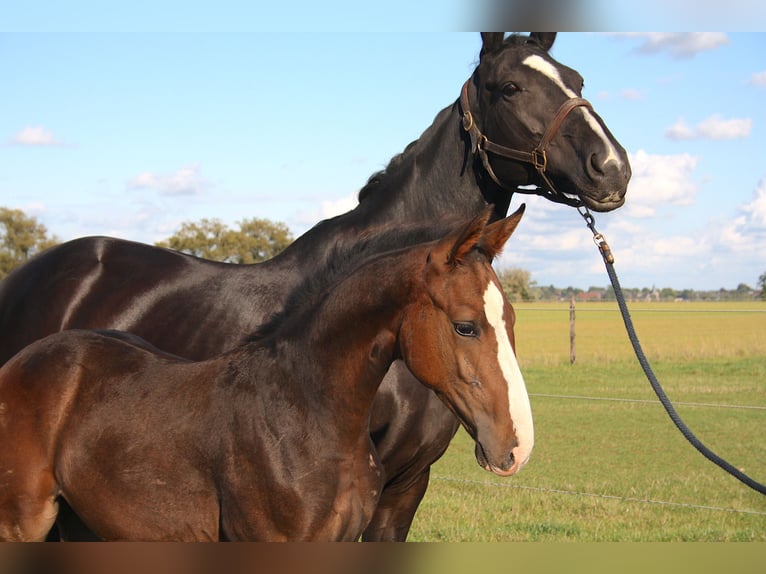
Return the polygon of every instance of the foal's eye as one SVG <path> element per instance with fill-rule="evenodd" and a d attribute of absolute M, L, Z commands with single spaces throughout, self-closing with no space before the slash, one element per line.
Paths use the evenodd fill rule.
<path fill-rule="evenodd" d="M 513 82 L 508 82 L 503 85 L 501 89 L 502 93 L 505 97 L 511 97 L 517 93 L 521 91 L 518 85 Z"/>
<path fill-rule="evenodd" d="M 455 331 L 460 335 L 466 337 L 477 337 L 478 333 L 475 327 L 472 323 L 460 322 L 455 322 L 454 325 Z"/>

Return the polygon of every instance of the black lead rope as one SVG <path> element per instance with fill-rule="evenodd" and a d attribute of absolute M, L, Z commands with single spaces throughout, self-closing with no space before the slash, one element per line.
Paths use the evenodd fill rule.
<path fill-rule="evenodd" d="M 669 399 L 655 376 L 638 340 L 613 263 L 614 258 L 608 245 L 603 235 L 596 231 L 594 218 L 587 208 L 581 207 L 577 209 L 585 220 L 588 227 L 593 233 L 593 237 L 605 263 L 606 269 L 613 287 L 627 332 L 637 358 L 654 391 L 668 415 L 681 433 L 702 455 L 728 473 L 759 493 L 766 495 L 766 486 L 751 478 L 710 450 L 696 437 L 682 420 Z"/>

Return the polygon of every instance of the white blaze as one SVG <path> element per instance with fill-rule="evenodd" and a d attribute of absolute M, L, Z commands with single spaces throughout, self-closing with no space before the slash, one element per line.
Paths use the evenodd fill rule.
<path fill-rule="evenodd" d="M 574 98 L 578 97 L 576 93 L 565 85 L 556 67 L 551 63 L 538 55 L 533 55 L 528 57 L 521 63 L 541 73 L 548 78 L 563 91 L 566 96 L 570 98 Z M 585 107 L 577 108 L 582 111 L 588 124 L 598 136 L 603 140 L 608 152 L 605 163 L 612 161 L 621 166 L 621 162 L 616 149 L 604 131 L 601 125 L 592 114 L 590 110 Z"/>
<path fill-rule="evenodd" d="M 498 349 L 498 360 L 507 384 L 510 415 L 514 423 L 514 429 L 519 445 L 513 449 L 514 457 L 519 470 L 529 460 L 534 444 L 534 433 L 531 407 L 522 374 L 509 339 L 503 315 L 504 307 L 504 298 L 500 290 L 494 282 L 490 282 L 484 294 L 485 313 L 489 323 L 495 331 Z"/>

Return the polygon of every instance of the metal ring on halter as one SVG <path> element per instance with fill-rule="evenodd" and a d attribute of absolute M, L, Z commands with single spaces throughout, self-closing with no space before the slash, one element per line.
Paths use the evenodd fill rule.
<path fill-rule="evenodd" d="M 463 129 L 466 131 L 470 131 L 473 127 L 473 119 L 472 115 L 470 111 L 466 110 L 463 114 Z"/>

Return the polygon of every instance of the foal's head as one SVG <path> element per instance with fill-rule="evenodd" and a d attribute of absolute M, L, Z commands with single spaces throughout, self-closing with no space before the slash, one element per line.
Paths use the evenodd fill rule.
<path fill-rule="evenodd" d="M 429 253 L 424 271 L 423 294 L 406 310 L 400 335 L 402 357 L 415 376 L 422 382 L 433 389 L 454 412 L 475 441 L 477 461 L 486 469 L 500 475 L 513 475 L 528 461 L 533 445 L 533 429 L 531 411 L 524 382 L 516 360 L 513 328 L 515 320 L 514 310 L 504 295 L 498 279 L 491 266 L 491 260 L 499 252 L 518 224 L 524 209 L 523 205 L 515 214 L 491 224 L 487 224 L 489 212 L 485 212 L 459 231 L 436 243 Z"/>

